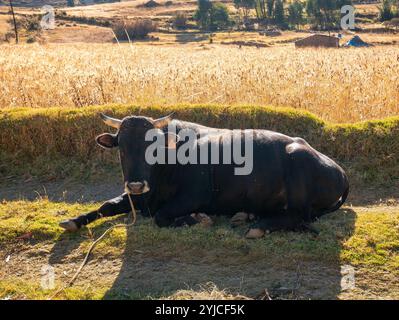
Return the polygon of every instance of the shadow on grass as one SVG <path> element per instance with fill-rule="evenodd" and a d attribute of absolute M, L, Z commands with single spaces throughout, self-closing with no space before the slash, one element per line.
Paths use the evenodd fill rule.
<path fill-rule="evenodd" d="M 315 237 L 308 233 L 286 232 L 276 232 L 258 240 L 247 240 L 242 238 L 247 226 L 232 230 L 225 218 L 217 218 L 214 227 L 206 230 L 194 227 L 181 230 L 175 229 L 160 229 L 153 226 L 129 232 L 123 258 L 123 264 L 112 286 L 105 295 L 105 299 L 157 298 L 171 295 L 177 291 L 186 289 L 199 290 L 208 283 L 213 283 L 220 289 L 224 289 L 233 294 L 240 294 L 259 299 L 266 296 L 265 291 L 272 299 L 337 299 L 342 290 L 341 282 L 342 278 L 340 254 L 342 249 L 342 243 L 353 234 L 356 216 L 352 209 L 344 209 L 319 219 L 314 225 L 320 230 L 320 235 Z M 143 251 L 143 254 L 137 254 L 138 249 Z"/>
<path fill-rule="evenodd" d="M 115 224 L 119 224 L 126 223 L 126 215 L 121 215 L 109 218 L 105 221 L 98 220 L 98 222 L 94 225 L 90 225 L 90 228 L 84 227 L 78 232 L 72 233 L 65 231 L 60 235 L 58 239 L 55 243 L 51 250 L 48 262 L 51 265 L 56 264 L 63 263 L 65 258 L 72 252 L 80 247 L 81 244 L 89 239 L 93 241 L 97 239 L 109 228 Z M 77 259 L 83 259 L 83 257 L 86 253 L 86 249 L 84 252 L 81 252 L 82 256 Z M 142 218 L 138 218 L 139 222 Z M 80 264 L 80 260 L 77 262 Z M 89 256 L 89 261 L 91 260 Z"/>
<path fill-rule="evenodd" d="M 89 183 L 76 181 L 63 180 L 59 180 L 51 182 L 40 182 L 35 180 L 26 182 L 16 182 L 5 185 L 0 185 L 0 200 L 13 201 L 22 199 L 24 200 L 33 201 L 42 198 L 47 198 L 53 202 L 77 203 L 102 202 L 120 195 L 123 191 L 123 186 L 119 178 L 110 179 L 108 176 L 98 181 L 94 181 Z"/>
<path fill-rule="evenodd" d="M 17 182 L 0 185 L 0 200 L 12 201 L 22 199 L 33 201 L 41 197 L 46 197 L 53 202 L 79 203 L 98 202 L 102 202 L 120 195 L 123 191 L 123 186 L 119 174 L 112 177 L 106 177 L 90 182 L 81 182 L 65 180 L 59 180 L 52 182 L 40 182 L 35 180 L 27 182 Z M 390 187 L 378 186 L 372 184 L 362 183 L 358 182 L 357 184 L 352 186 L 350 194 L 346 204 L 350 204 L 356 206 L 377 205 L 392 200 L 399 201 L 398 196 L 399 185 L 393 183 Z"/>

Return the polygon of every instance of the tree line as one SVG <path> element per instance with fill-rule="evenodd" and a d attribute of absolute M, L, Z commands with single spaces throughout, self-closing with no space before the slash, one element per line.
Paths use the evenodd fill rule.
<path fill-rule="evenodd" d="M 283 29 L 300 29 L 303 25 L 308 24 L 315 30 L 327 30 L 340 29 L 340 23 L 342 15 L 341 8 L 346 5 L 352 5 L 352 0 L 294 0 L 289 3 L 285 0 L 234 0 L 234 4 L 239 13 L 240 21 L 233 21 L 226 5 L 208 0 L 198 0 L 198 6 L 196 11 L 194 17 L 201 29 L 211 30 L 222 29 L 235 23 L 239 23 L 245 25 L 251 24 L 255 17 L 258 23 L 266 26 L 276 26 Z M 386 21 L 399 16 L 399 0 L 383 0 L 381 6 L 379 6 L 379 21 Z"/>
<path fill-rule="evenodd" d="M 197 0 L 197 9 L 193 16 L 199 27 L 204 30 L 215 30 L 228 28 L 236 24 L 242 24 L 246 26 L 252 23 L 255 16 L 257 22 L 266 26 L 276 26 L 282 29 L 299 29 L 306 24 L 310 25 L 312 29 L 319 30 L 331 30 L 340 28 L 341 12 L 341 8 L 346 5 L 352 5 L 352 0 L 294 0 L 289 3 L 285 0 L 233 0 L 235 6 L 238 10 L 239 14 L 239 21 L 234 21 L 231 16 L 230 12 L 225 4 L 208 0 Z M 399 17 L 399 0 L 382 0 L 382 4 L 378 8 L 380 21 L 388 21 Z M 76 2 L 86 3 L 88 1 L 97 3 L 111 0 L 67 0 L 68 6 L 74 6 Z M 179 16 L 176 20 L 184 20 L 184 25 L 186 17 Z"/>

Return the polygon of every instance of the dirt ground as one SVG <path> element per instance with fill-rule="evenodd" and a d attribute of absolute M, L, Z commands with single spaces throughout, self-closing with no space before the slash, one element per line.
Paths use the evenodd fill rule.
<path fill-rule="evenodd" d="M 49 30 L 42 33 L 40 37 L 40 41 L 46 43 L 75 43 L 79 42 L 84 43 L 96 43 L 113 42 L 114 38 L 113 34 L 110 28 L 95 26 L 86 25 L 67 22 L 63 25 L 58 27 L 53 30 Z"/>
<path fill-rule="evenodd" d="M 345 276 L 344 266 L 339 260 L 329 261 L 314 259 L 299 259 L 283 250 L 281 255 L 265 253 L 252 258 L 253 248 L 245 244 L 236 251 L 227 248 L 202 248 L 202 242 L 198 240 L 198 247 L 193 252 L 176 252 L 173 245 L 162 250 L 157 240 L 151 240 L 150 246 L 143 248 L 138 246 L 135 230 L 128 230 L 126 239 L 110 251 L 96 250 L 74 286 L 80 290 L 78 296 L 66 294 L 63 298 L 99 298 L 114 299 L 166 297 L 187 290 L 194 292 L 202 289 L 210 284 L 233 294 L 243 295 L 250 298 L 295 299 L 364 299 L 399 298 L 399 281 L 397 275 L 382 266 L 371 269 L 361 265 L 356 266 L 356 287 L 350 290 L 343 288 L 342 282 Z M 71 236 L 66 234 L 55 241 L 17 241 L 0 248 L 0 279 L 9 279 L 39 285 L 43 266 L 50 265 L 54 268 L 57 284 L 66 283 L 72 276 L 80 264 L 88 247 L 81 244 L 89 238 L 97 238 L 101 232 L 96 227 Z M 33 181 L 14 183 L 0 189 L 0 200 L 7 201 L 22 199 L 26 201 L 47 197 L 54 202 L 61 201 L 67 203 L 85 203 L 100 202 L 120 194 L 122 188 L 119 180 L 108 182 L 101 182 L 93 184 L 78 183 L 70 181 L 43 183 Z M 399 198 L 392 196 L 392 190 L 371 188 L 352 192 L 345 208 L 341 210 L 354 225 L 355 217 L 361 212 L 370 212 L 382 206 L 397 212 Z M 2 297 L 12 299 L 20 299 L 33 298 L 30 294 L 18 289 Z M 356 206 L 360 203 L 364 206 L 358 210 Z M 123 216 L 115 220 L 123 222 Z M 241 257 L 237 259 L 237 251 Z M 176 231 L 171 230 L 169 235 Z"/>
<path fill-rule="evenodd" d="M 399 280 L 395 275 L 389 272 L 381 272 L 386 286 L 381 286 L 381 277 L 374 277 L 365 269 L 360 268 L 356 269 L 357 276 L 356 280 L 357 288 L 347 292 L 342 290 L 341 283 L 344 273 L 337 265 L 325 264 L 315 261 L 307 262 L 291 261 L 283 263 L 281 268 L 276 268 L 274 262 L 256 261 L 247 264 L 227 265 L 220 263 L 205 263 L 200 260 L 188 262 L 177 259 L 160 257 L 148 257 L 139 250 L 135 250 L 129 253 L 127 247 L 125 253 L 115 257 L 104 257 L 96 253 L 83 270 L 80 276 L 74 285 L 88 291 L 104 288 L 104 299 L 153 298 L 167 296 L 180 290 L 191 290 L 196 291 L 210 283 L 229 292 L 246 296 L 258 300 L 266 291 L 272 299 L 334 299 L 338 297 L 342 299 L 398 299 Z M 2 277 L 17 277 L 21 281 L 31 282 L 41 278 L 42 267 L 48 263 L 54 267 L 57 281 L 67 283 L 76 271 L 82 260 L 82 251 L 69 246 L 64 241 L 55 245 L 43 245 L 40 249 L 32 248 L 13 254 L 2 273 Z M 17 294 L 9 298 L 27 298 L 22 294 Z"/>

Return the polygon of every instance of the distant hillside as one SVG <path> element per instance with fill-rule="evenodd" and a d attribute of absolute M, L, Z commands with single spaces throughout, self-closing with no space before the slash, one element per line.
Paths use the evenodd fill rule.
<path fill-rule="evenodd" d="M 67 6 L 67 0 L 14 0 L 12 1 L 15 7 L 41 7 L 44 5 L 51 5 L 55 7 L 63 7 Z M 119 0 L 75 0 L 75 2 L 76 6 L 83 5 L 87 5 L 99 3 L 101 3 L 122 2 Z M 0 6 L 9 5 L 9 0 L 0 0 Z"/>

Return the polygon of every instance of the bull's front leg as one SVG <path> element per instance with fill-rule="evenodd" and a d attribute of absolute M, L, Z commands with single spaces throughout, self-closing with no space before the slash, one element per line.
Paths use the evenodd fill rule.
<path fill-rule="evenodd" d="M 88 224 L 102 217 L 109 217 L 121 214 L 131 212 L 130 202 L 126 193 L 122 194 L 122 195 L 107 201 L 102 204 L 99 209 L 79 216 L 75 218 L 62 221 L 59 225 L 67 231 L 74 232 L 78 230 L 83 226 Z M 143 199 L 135 198 L 137 199 L 132 198 L 136 206 L 137 202 L 139 205 L 135 208 L 143 211 L 147 206 L 142 205 Z"/>
<path fill-rule="evenodd" d="M 168 227 L 170 226 L 177 227 L 185 225 L 193 225 L 199 222 L 190 215 L 197 211 L 199 206 L 193 199 L 195 197 L 178 197 L 169 201 L 162 207 L 157 211 L 154 217 L 155 223 L 160 227 Z"/>

